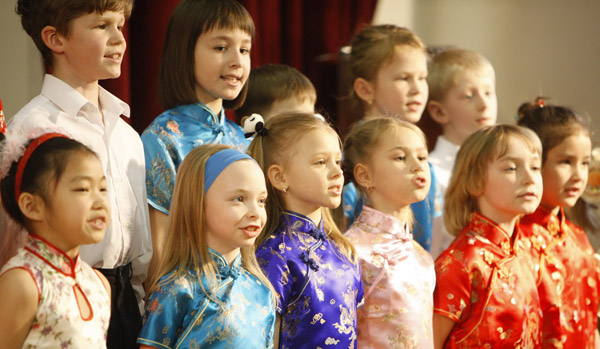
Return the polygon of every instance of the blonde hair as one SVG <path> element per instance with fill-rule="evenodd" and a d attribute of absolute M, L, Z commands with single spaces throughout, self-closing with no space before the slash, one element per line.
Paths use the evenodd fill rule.
<path fill-rule="evenodd" d="M 508 151 L 509 141 L 513 137 L 522 140 L 532 152 L 539 153 L 541 158 L 542 150 L 540 140 L 534 132 L 526 128 L 513 125 L 497 125 L 483 128 L 474 133 L 467 138 L 459 150 L 445 197 L 444 210 L 444 222 L 449 234 L 458 235 L 469 223 L 473 212 L 478 211 L 477 200 L 482 194 L 487 179 L 489 163 L 503 156 Z"/>
<path fill-rule="evenodd" d="M 161 286 L 186 274 L 188 268 L 194 271 L 198 277 L 206 277 L 209 286 L 208 290 L 200 283 L 203 292 L 215 302 L 219 301 L 213 296 L 217 285 L 217 265 L 209 253 L 205 228 L 205 208 L 204 177 L 207 160 L 214 154 L 222 150 L 232 148 L 231 146 L 218 144 L 209 144 L 196 147 L 185 157 L 177 172 L 175 185 L 168 223 L 168 228 L 163 243 L 163 254 L 159 264 L 156 280 L 150 280 L 150 291 L 155 291 Z M 257 278 L 270 289 L 272 285 L 264 275 L 256 259 L 254 246 L 241 248 L 242 266 Z M 160 281 L 160 278 L 173 272 L 168 278 Z"/>
<path fill-rule="evenodd" d="M 415 33 L 408 29 L 394 25 L 389 24 L 368 26 L 355 36 L 351 42 L 350 67 L 352 77 L 351 81 L 361 78 L 367 81 L 373 81 L 382 65 L 394 57 L 396 47 L 401 47 L 406 46 L 422 50 L 425 54 L 425 46 Z M 355 102 L 364 108 L 364 104 L 351 88 L 350 94 Z"/>
<path fill-rule="evenodd" d="M 247 152 L 257 161 L 265 174 L 267 174 L 269 167 L 276 164 L 285 167 L 295 144 L 305 135 L 316 130 L 325 130 L 338 137 L 337 134 L 329 124 L 311 114 L 301 113 L 283 113 L 267 120 L 265 124 L 268 134 L 264 136 L 257 135 L 251 143 Z M 268 193 L 267 208 L 267 224 L 255 242 L 258 247 L 271 234 L 276 231 L 282 222 L 282 214 L 286 210 L 281 192 L 274 188 L 267 175 L 266 180 Z M 322 218 L 325 231 L 329 237 L 351 261 L 356 262 L 356 252 L 353 246 L 341 233 L 336 225 L 328 208 L 322 208 Z"/>
<path fill-rule="evenodd" d="M 495 78 L 495 73 L 492 65 L 487 59 L 477 52 L 461 49 L 449 49 L 436 54 L 432 57 L 428 66 L 428 74 L 427 81 L 429 88 L 429 100 L 442 101 L 449 89 L 453 87 L 456 82 L 457 77 L 467 71 L 474 71 L 490 73 Z"/>

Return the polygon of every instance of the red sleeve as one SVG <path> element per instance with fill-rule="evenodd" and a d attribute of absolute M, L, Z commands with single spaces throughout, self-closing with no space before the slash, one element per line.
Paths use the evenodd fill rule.
<path fill-rule="evenodd" d="M 444 253 L 437 259 L 435 264 L 436 276 L 436 287 L 434 293 L 434 312 L 447 317 L 458 323 L 465 309 L 470 308 L 471 288 L 471 281 L 469 276 L 469 272 L 461 262 L 449 253 Z"/>

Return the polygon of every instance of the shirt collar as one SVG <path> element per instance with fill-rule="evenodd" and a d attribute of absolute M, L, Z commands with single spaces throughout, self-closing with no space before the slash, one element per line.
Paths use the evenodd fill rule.
<path fill-rule="evenodd" d="M 359 222 L 367 225 L 372 229 L 368 232 L 375 233 L 386 233 L 402 240 L 412 240 L 412 235 L 408 229 L 408 225 L 402 222 L 395 217 L 374 209 L 368 206 L 364 206 L 360 216 L 357 220 Z"/>
<path fill-rule="evenodd" d="M 563 229 L 561 229 L 565 222 L 565 217 L 563 208 L 561 207 L 558 215 L 554 215 L 550 210 L 540 205 L 535 212 L 531 214 L 532 221 L 544 227 L 550 232 L 552 236 L 560 236 Z"/>
<path fill-rule="evenodd" d="M 221 279 L 225 279 L 229 277 L 236 279 L 239 275 L 241 267 L 241 253 L 232 261 L 231 266 L 227 263 L 226 259 L 218 252 L 208 247 L 209 252 L 215 263 L 217 267 L 218 272 Z"/>
<path fill-rule="evenodd" d="M 474 212 L 469 227 L 469 231 L 475 233 L 478 238 L 482 238 L 487 240 L 491 243 L 501 248 L 508 254 L 510 253 L 512 242 L 511 236 L 503 229 L 491 220 L 477 212 Z M 519 224 L 515 224 L 515 230 L 512 236 L 515 237 L 520 233 Z"/>
<path fill-rule="evenodd" d="M 72 259 L 63 251 L 41 237 L 33 234 L 28 234 L 25 241 L 25 249 L 37 256 L 54 269 L 63 274 L 72 278 L 76 278 L 76 272 L 79 268 L 79 255 Z"/>
<path fill-rule="evenodd" d="M 58 108 L 74 118 L 82 108 L 87 105 L 93 108 L 96 107 L 81 94 L 65 82 L 50 74 L 46 74 L 43 82 L 41 94 L 57 105 Z M 129 117 L 130 113 L 130 109 L 128 105 L 104 89 L 102 86 L 99 86 L 99 100 L 103 109 L 108 112 L 103 114 Z"/>
<path fill-rule="evenodd" d="M 456 156 L 460 148 L 460 146 L 453 143 L 449 141 L 442 135 L 441 135 L 437 137 L 435 149 L 436 152 L 440 152 L 443 156 L 449 157 L 453 159 L 457 157 Z"/>
<path fill-rule="evenodd" d="M 321 221 L 318 227 L 315 224 L 311 219 L 301 214 L 291 211 L 285 211 L 283 214 L 282 220 L 285 225 L 293 230 L 311 234 L 312 231 L 318 231 L 325 234 L 324 230 L 323 221 Z"/>

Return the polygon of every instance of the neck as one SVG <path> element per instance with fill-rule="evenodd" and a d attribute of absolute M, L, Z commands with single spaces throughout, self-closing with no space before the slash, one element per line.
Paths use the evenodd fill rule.
<path fill-rule="evenodd" d="M 96 106 L 100 111 L 99 96 L 99 85 L 98 80 L 87 80 L 80 77 L 67 70 L 61 69 L 57 66 L 53 73 L 54 76 L 66 83 L 81 94 L 91 103 Z"/>
<path fill-rule="evenodd" d="M 465 139 L 466 138 L 461 137 L 450 132 L 444 132 L 443 135 L 444 138 L 449 142 L 457 146 L 461 146 Z"/>
<path fill-rule="evenodd" d="M 223 258 L 224 258 L 229 266 L 231 266 L 233 261 L 234 261 L 241 252 L 240 253 L 240 248 L 237 248 L 233 250 L 226 253 L 222 253 Z"/>
<path fill-rule="evenodd" d="M 79 253 L 78 246 L 76 245 L 74 246 L 63 239 L 62 237 L 55 233 L 47 231 L 43 229 L 38 225 L 32 224 L 30 229 L 28 228 L 29 231 L 38 236 L 62 251 L 69 257 L 74 260 Z"/>
<path fill-rule="evenodd" d="M 551 212 L 551 214 L 556 216 L 559 214 L 560 210 L 560 206 L 556 206 L 548 204 L 546 204 L 542 202 L 541 205 L 546 209 Z"/>
<path fill-rule="evenodd" d="M 290 211 L 298 213 L 305 216 L 311 220 L 314 223 L 315 227 L 318 227 L 322 219 L 322 213 L 321 208 L 319 208 L 315 210 L 309 211 L 300 209 L 296 209 L 292 207 L 287 207 L 286 209 Z"/>
<path fill-rule="evenodd" d="M 410 206 L 408 205 L 402 206 L 386 205 L 380 202 L 369 197 L 370 206 L 374 209 L 394 217 L 403 223 L 407 223 L 409 219 L 410 215 Z"/>
<path fill-rule="evenodd" d="M 494 222 L 510 236 L 512 236 L 514 232 L 515 225 L 517 221 L 520 216 L 519 215 L 513 216 L 508 216 L 504 217 L 499 215 L 489 214 L 484 213 L 486 212 L 481 212 L 481 214 Z"/>

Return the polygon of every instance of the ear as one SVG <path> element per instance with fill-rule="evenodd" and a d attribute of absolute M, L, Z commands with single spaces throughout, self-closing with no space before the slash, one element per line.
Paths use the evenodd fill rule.
<path fill-rule="evenodd" d="M 359 98 L 368 104 L 372 103 L 374 99 L 374 90 L 372 84 L 368 81 L 362 78 L 358 78 L 354 80 L 353 87 L 354 91 Z"/>
<path fill-rule="evenodd" d="M 432 100 L 430 101 L 429 101 L 427 105 L 427 109 L 432 119 L 436 122 L 442 125 L 446 125 L 449 121 L 449 117 L 441 103 Z"/>
<path fill-rule="evenodd" d="M 373 186 L 372 183 L 372 177 L 369 170 L 367 166 L 361 163 L 358 163 L 354 168 L 353 175 L 355 180 L 361 187 L 365 188 L 369 188 Z"/>
<path fill-rule="evenodd" d="M 287 185 L 287 180 L 283 168 L 279 165 L 274 164 L 270 166 L 267 170 L 267 176 L 273 187 L 278 190 L 283 192 L 283 187 Z"/>
<path fill-rule="evenodd" d="M 45 44 L 52 52 L 57 53 L 62 53 L 64 50 L 64 37 L 58 33 L 55 27 L 51 26 L 46 26 L 41 30 L 41 35 L 42 39 Z"/>
<path fill-rule="evenodd" d="M 40 221 L 44 218 L 45 210 L 45 206 L 44 202 L 40 196 L 36 195 L 26 192 L 24 192 L 19 196 L 18 205 L 20 209 L 23 214 L 28 220 L 35 221 Z"/>

